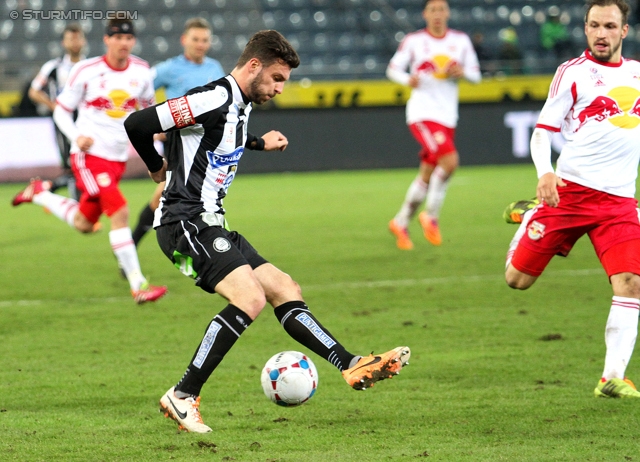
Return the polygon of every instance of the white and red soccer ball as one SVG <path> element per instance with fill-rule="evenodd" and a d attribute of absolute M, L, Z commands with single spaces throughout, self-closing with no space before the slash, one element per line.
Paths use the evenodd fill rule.
<path fill-rule="evenodd" d="M 266 362 L 261 375 L 261 382 L 265 395 L 273 402 L 282 406 L 297 406 L 306 402 L 314 395 L 318 384 L 318 374 L 315 366 L 309 357 L 297 351 L 283 351 L 273 356 Z"/>

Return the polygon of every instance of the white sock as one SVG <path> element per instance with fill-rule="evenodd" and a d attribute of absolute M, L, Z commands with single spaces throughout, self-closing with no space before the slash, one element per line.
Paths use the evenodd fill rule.
<path fill-rule="evenodd" d="M 136 248 L 133 241 L 132 236 L 131 229 L 127 227 L 109 231 L 109 238 L 112 249 L 118 261 L 119 265 L 124 271 L 128 280 L 132 290 L 138 290 L 146 281 L 141 271 Z"/>
<path fill-rule="evenodd" d="M 439 213 L 443 205 L 450 178 L 444 169 L 437 165 L 431 176 L 428 188 L 428 192 L 426 206 L 426 211 L 429 216 L 436 219 L 439 217 Z"/>
<path fill-rule="evenodd" d="M 43 191 L 33 197 L 33 203 L 46 208 L 55 216 L 68 224 L 72 227 L 74 227 L 74 218 L 79 207 L 78 202 L 73 199 L 52 193 L 49 191 Z"/>
<path fill-rule="evenodd" d="M 613 296 L 610 312 L 606 326 L 605 334 L 606 352 L 604 369 L 602 377 L 608 380 L 612 378 L 624 379 L 625 375 L 625 371 L 633 352 L 637 335 L 638 321 L 640 306 L 640 299 L 630 298 L 617 296 Z"/>
<path fill-rule="evenodd" d="M 426 183 L 418 176 L 412 182 L 408 189 L 403 203 L 399 211 L 394 218 L 397 224 L 403 228 L 407 228 L 410 220 L 414 215 L 416 211 L 426 199 L 428 184 Z"/>
<path fill-rule="evenodd" d="M 522 217 L 522 221 L 517 230 L 509 245 L 509 246 L 506 258 L 505 270 L 509 266 L 518 244 L 524 234 L 525 233 L 532 214 L 530 212 L 534 209 L 530 209 L 525 212 Z"/>

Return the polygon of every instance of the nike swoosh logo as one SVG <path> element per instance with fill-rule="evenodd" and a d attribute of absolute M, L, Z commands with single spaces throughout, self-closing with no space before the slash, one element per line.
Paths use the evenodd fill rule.
<path fill-rule="evenodd" d="M 169 396 L 167 396 L 172 406 L 179 418 L 184 419 L 187 417 L 187 412 L 180 412 L 172 400 Z"/>
<path fill-rule="evenodd" d="M 378 356 L 368 363 L 358 367 L 359 368 L 354 369 L 354 372 L 359 369 L 367 367 L 378 363 L 381 361 L 381 357 Z"/>

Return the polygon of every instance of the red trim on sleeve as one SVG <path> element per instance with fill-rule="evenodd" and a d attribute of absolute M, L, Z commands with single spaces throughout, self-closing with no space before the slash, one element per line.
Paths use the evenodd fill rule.
<path fill-rule="evenodd" d="M 539 128 L 550 131 L 555 132 L 559 132 L 562 130 L 559 128 L 537 123 L 535 126 L 535 128 Z"/>
<path fill-rule="evenodd" d="M 77 67 L 75 74 L 71 75 L 70 75 L 68 80 L 67 85 L 71 86 L 74 84 L 75 80 L 80 74 L 83 71 L 87 68 L 94 65 L 98 64 L 102 61 L 98 58 L 92 58 L 87 60 Z"/>

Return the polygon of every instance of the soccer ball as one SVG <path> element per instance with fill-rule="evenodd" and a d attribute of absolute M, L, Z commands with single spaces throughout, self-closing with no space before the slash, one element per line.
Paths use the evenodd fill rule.
<path fill-rule="evenodd" d="M 273 402 L 282 406 L 298 406 L 309 400 L 315 393 L 318 383 L 318 374 L 315 366 L 309 357 L 297 351 L 283 351 L 273 356 L 266 362 L 261 375 L 261 382 L 265 395 Z"/>

